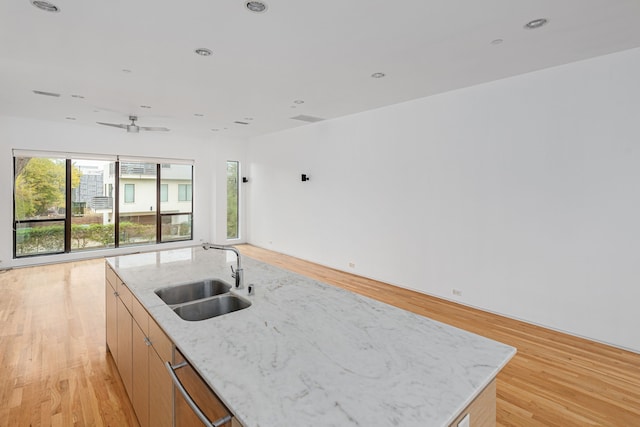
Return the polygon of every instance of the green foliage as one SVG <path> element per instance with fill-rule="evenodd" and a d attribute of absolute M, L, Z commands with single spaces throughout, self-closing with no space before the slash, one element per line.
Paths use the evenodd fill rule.
<path fill-rule="evenodd" d="M 62 252 L 64 248 L 64 225 L 52 225 L 29 228 L 21 228 L 16 231 L 17 255 L 28 255 L 40 253 Z M 115 242 L 114 224 L 72 224 L 71 231 L 72 249 L 87 249 L 113 246 Z M 120 223 L 121 243 L 138 243 L 155 241 L 155 226 L 128 222 Z M 185 227 L 191 227 L 187 222 Z"/>
<path fill-rule="evenodd" d="M 227 238 L 239 238 L 238 223 L 238 195 L 239 191 L 238 180 L 239 176 L 238 165 L 240 163 L 233 161 L 229 161 L 227 164 Z"/>
<path fill-rule="evenodd" d="M 59 208 L 64 208 L 66 203 L 65 197 L 66 177 L 66 162 L 62 160 L 43 158 L 32 158 L 28 159 L 19 159 L 20 168 L 15 179 L 15 219 L 27 219 L 37 217 L 47 216 L 53 213 L 57 215 Z M 80 184 L 81 171 L 74 165 L 71 171 L 72 188 L 76 188 Z"/>
<path fill-rule="evenodd" d="M 65 201 L 65 166 L 64 162 L 43 158 L 31 158 L 25 166 L 16 180 L 16 190 L 23 197 L 29 197 L 25 204 L 29 209 L 22 208 L 24 211 L 36 216 L 46 216 L 51 208 L 56 210 L 60 207 L 64 207 Z"/>
<path fill-rule="evenodd" d="M 30 218 L 35 216 L 36 208 L 33 201 L 34 199 L 33 188 L 25 183 L 25 179 L 22 175 L 18 175 L 15 182 L 15 219 L 21 219 Z"/>
<path fill-rule="evenodd" d="M 114 224 L 108 224 L 104 225 L 100 224 L 72 224 L 71 231 L 71 236 L 73 248 L 80 249 L 113 246 L 115 242 L 114 235 Z"/>
<path fill-rule="evenodd" d="M 131 222 L 120 222 L 120 243 L 140 243 L 144 242 L 155 241 L 156 237 L 156 228 L 154 224 L 142 224 Z"/>
<path fill-rule="evenodd" d="M 180 236 L 190 236 L 191 234 L 191 223 L 189 222 L 181 222 L 179 226 L 179 232 L 178 232 Z"/>
<path fill-rule="evenodd" d="M 30 228 L 21 228 L 16 231 L 16 247 L 17 255 L 27 255 L 41 253 L 62 252 L 64 249 L 64 225 L 52 225 Z"/>

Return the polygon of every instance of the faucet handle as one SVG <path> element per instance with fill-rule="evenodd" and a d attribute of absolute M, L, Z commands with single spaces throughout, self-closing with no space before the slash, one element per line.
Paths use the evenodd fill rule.
<path fill-rule="evenodd" d="M 231 277 L 235 278 L 237 277 L 237 273 L 234 269 L 233 266 L 230 266 L 232 273 L 231 272 Z"/>

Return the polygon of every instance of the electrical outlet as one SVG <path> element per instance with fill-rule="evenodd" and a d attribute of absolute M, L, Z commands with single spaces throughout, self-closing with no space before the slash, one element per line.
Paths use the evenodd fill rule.
<path fill-rule="evenodd" d="M 462 296 L 462 291 L 457 289 L 453 289 L 452 291 L 453 295 L 458 296 Z"/>
<path fill-rule="evenodd" d="M 355 268 L 355 263 L 352 261 L 348 263 L 348 266 L 351 268 Z"/>

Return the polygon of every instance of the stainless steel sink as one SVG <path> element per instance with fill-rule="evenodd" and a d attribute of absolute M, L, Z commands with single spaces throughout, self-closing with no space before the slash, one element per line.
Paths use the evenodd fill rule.
<path fill-rule="evenodd" d="M 207 279 L 201 281 L 159 289 L 155 292 L 167 305 L 174 305 L 197 300 L 227 293 L 231 290 L 231 285 L 219 279 Z"/>
<path fill-rule="evenodd" d="M 172 308 L 182 319 L 189 321 L 196 321 L 203 320 L 226 314 L 246 308 L 250 306 L 251 302 L 232 294 L 227 294 L 216 297 L 190 303 L 186 303 Z"/>

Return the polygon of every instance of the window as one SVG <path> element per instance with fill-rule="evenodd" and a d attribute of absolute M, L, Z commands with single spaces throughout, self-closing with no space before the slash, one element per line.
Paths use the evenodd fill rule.
<path fill-rule="evenodd" d="M 14 258 L 72 252 L 103 248 L 109 248 L 192 239 L 192 182 L 193 168 L 192 164 L 158 163 L 146 161 L 117 161 L 116 156 L 68 155 L 61 153 L 48 153 L 34 151 L 14 150 Z"/>
<path fill-rule="evenodd" d="M 235 161 L 227 161 L 227 239 L 235 239 L 239 238 L 239 226 L 238 228 L 239 220 L 238 208 L 239 190 L 239 162 Z"/>
<path fill-rule="evenodd" d="M 124 184 L 124 202 L 127 203 L 134 203 L 135 201 L 135 184 Z"/>
<path fill-rule="evenodd" d="M 156 207 L 158 190 L 157 185 L 158 164 L 136 161 L 121 161 L 120 165 L 119 182 L 120 188 L 123 193 L 123 203 L 119 207 L 119 246 L 127 246 L 153 243 L 157 241 L 157 212 Z"/>
<path fill-rule="evenodd" d="M 193 168 L 191 165 L 175 164 L 162 164 L 160 171 L 161 202 L 160 207 L 161 227 L 160 234 L 162 242 L 181 240 L 188 240 L 192 238 L 192 182 Z M 167 197 L 162 201 L 163 187 L 167 188 Z M 172 194 L 173 200 L 168 197 L 168 188 L 173 188 Z"/>
<path fill-rule="evenodd" d="M 161 184 L 160 189 L 160 201 L 163 202 L 168 202 L 168 184 Z"/>
<path fill-rule="evenodd" d="M 65 231 L 67 200 L 67 163 L 64 158 L 14 157 L 14 252 L 16 257 L 56 253 L 61 253 L 65 251 Z"/>
<path fill-rule="evenodd" d="M 181 201 L 192 201 L 192 184 L 179 184 L 178 187 L 178 200 Z"/>
<path fill-rule="evenodd" d="M 113 186 L 107 183 L 109 170 L 116 165 L 114 161 L 78 159 L 71 159 L 71 201 L 72 205 L 71 226 L 71 235 L 70 248 L 72 252 L 104 248 L 111 248 L 115 246 L 115 226 L 112 220 L 114 209 L 114 205 L 110 190 Z"/>

